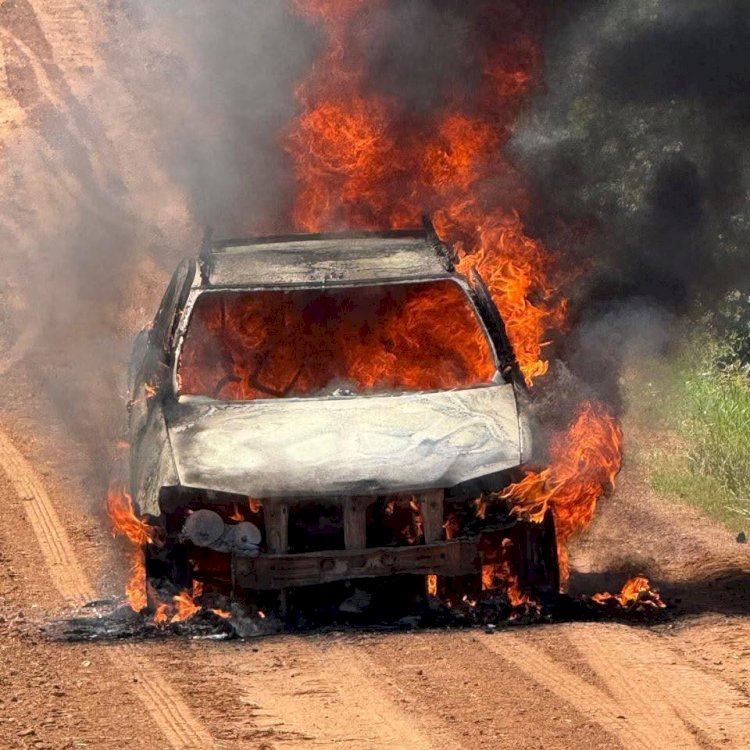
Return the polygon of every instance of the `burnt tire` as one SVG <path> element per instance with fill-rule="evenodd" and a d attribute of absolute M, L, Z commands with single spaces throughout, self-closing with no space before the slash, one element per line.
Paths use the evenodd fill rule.
<path fill-rule="evenodd" d="M 164 546 L 156 548 L 150 545 L 146 546 L 146 571 L 148 580 L 158 587 L 164 583 L 171 584 L 179 588 L 186 589 L 192 584 L 192 570 L 185 546 L 178 543 L 170 544 L 169 540 Z"/>
<path fill-rule="evenodd" d="M 472 575 L 456 577 L 439 577 L 437 583 L 437 595 L 439 599 L 455 603 L 465 598 L 475 601 L 511 585 L 532 600 L 541 604 L 552 603 L 559 594 L 560 578 L 554 517 L 548 511 L 540 523 L 520 521 L 505 529 L 485 530 L 482 534 L 480 544 L 482 563 L 489 571 L 489 582 L 485 588 L 482 570 Z"/>
<path fill-rule="evenodd" d="M 508 533 L 512 543 L 509 549 L 511 567 L 517 575 L 520 589 L 540 602 L 549 601 L 558 595 L 560 590 L 560 576 L 555 525 L 552 511 L 548 511 L 540 523 L 521 521 Z"/>

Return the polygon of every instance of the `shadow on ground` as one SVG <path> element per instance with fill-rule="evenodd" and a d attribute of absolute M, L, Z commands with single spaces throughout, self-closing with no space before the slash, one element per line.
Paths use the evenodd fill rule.
<path fill-rule="evenodd" d="M 750 615 L 750 554 L 746 565 L 733 565 L 700 573 L 678 580 L 671 580 L 667 577 L 653 576 L 652 581 L 655 589 L 659 591 L 673 617 L 714 613 L 729 615 Z M 623 574 L 621 569 L 596 573 L 574 573 L 571 579 L 571 594 L 578 595 L 586 592 L 607 591 L 617 591 L 622 584 Z"/>

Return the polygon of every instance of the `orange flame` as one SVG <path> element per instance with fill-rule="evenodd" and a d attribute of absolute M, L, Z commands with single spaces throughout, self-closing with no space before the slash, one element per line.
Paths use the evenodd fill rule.
<path fill-rule="evenodd" d="M 239 508 L 238 503 L 233 503 L 233 511 L 228 517 L 229 519 L 237 522 L 241 522 L 245 520 L 243 515 Z"/>
<path fill-rule="evenodd" d="M 438 233 L 453 245 L 459 256 L 458 271 L 470 275 L 474 270 L 482 276 L 503 317 L 521 371 L 529 386 L 549 368 L 543 349 L 566 324 L 567 302 L 560 290 L 580 272 L 560 270 L 548 248 L 527 233 L 520 215 L 531 205 L 522 178 L 503 152 L 517 115 L 537 83 L 541 67 L 537 20 L 532 8 L 510 19 L 498 5 L 478 11 L 476 58 L 481 60 L 480 85 L 446 95 L 447 110 L 437 115 L 405 112 L 398 101 L 368 88 L 366 49 L 369 43 L 366 4 L 360 1 L 296 0 L 297 9 L 327 32 L 327 43 L 313 70 L 296 89 L 302 111 L 287 135 L 286 148 L 293 161 L 299 188 L 293 214 L 296 225 L 305 230 L 415 226 L 424 212 L 431 212 Z M 502 494 L 515 503 L 517 513 L 539 521 L 550 506 L 557 525 L 563 578 L 567 569 L 565 546 L 570 537 L 589 523 L 599 497 L 611 488 L 620 467 L 621 430 L 611 414 L 600 404 L 584 404 L 569 432 L 553 441 L 551 467 L 532 473 Z M 488 588 L 507 572 L 494 565 L 484 571 Z M 476 507 L 480 517 L 487 507 L 481 498 Z M 520 591 L 511 595 L 521 601 Z"/>
<path fill-rule="evenodd" d="M 140 612 L 148 606 L 145 557 L 143 549 L 136 549 L 133 553 L 130 577 L 126 585 L 126 597 L 129 605 L 134 612 Z"/>
<path fill-rule="evenodd" d="M 430 596 L 437 596 L 438 590 L 438 579 L 437 575 L 431 574 L 426 576 L 426 584 L 427 594 Z"/>
<path fill-rule="evenodd" d="M 666 607 L 659 594 L 659 592 L 652 588 L 649 579 L 643 576 L 634 576 L 625 583 L 619 594 L 612 594 L 608 592 L 599 593 L 592 596 L 592 600 L 600 604 L 605 604 L 611 601 L 615 601 L 622 607 L 626 608 L 636 603 L 643 603 L 649 606 L 662 609 Z"/>
<path fill-rule="evenodd" d="M 108 493 L 107 502 L 107 511 L 113 526 L 114 535 L 124 535 L 134 546 L 130 578 L 126 586 L 126 597 L 131 608 L 136 612 L 140 612 L 148 606 L 144 545 L 153 541 L 152 528 L 144 521 L 135 515 L 131 497 L 122 486 L 112 485 Z"/>
<path fill-rule="evenodd" d="M 455 513 L 450 513 L 443 525 L 446 540 L 453 540 L 460 529 L 460 521 Z"/>
<path fill-rule="evenodd" d="M 107 511 L 115 533 L 126 536 L 132 544 L 140 546 L 153 542 L 153 530 L 143 519 L 136 517 L 131 496 L 121 485 L 112 485 L 107 495 Z"/>
<path fill-rule="evenodd" d="M 553 257 L 541 243 L 525 234 L 518 212 L 530 204 L 518 173 L 501 154 L 517 115 L 537 79 L 541 65 L 534 13 L 529 11 L 510 21 L 501 10 L 489 7 L 478 16 L 477 38 L 487 38 L 482 32 L 491 29 L 504 39 L 502 43 L 486 45 L 478 87 L 461 96 L 452 92 L 450 111 L 437 117 L 403 112 L 397 101 L 367 90 L 367 13 L 374 4 L 356 0 L 340 3 L 329 0 L 296 0 L 297 9 L 327 32 L 328 42 L 312 71 L 296 90 L 303 110 L 288 134 L 285 146 L 293 161 L 299 187 L 293 214 L 296 225 L 305 230 L 417 226 L 423 213 L 431 211 L 439 234 L 453 243 L 462 258 L 458 269 L 465 273 L 474 268 L 482 274 L 502 314 L 522 372 L 529 383 L 548 369 L 541 350 L 550 332 L 561 329 L 567 309 L 559 288 L 562 276 L 553 281 Z"/>
<path fill-rule="evenodd" d="M 482 565 L 482 591 L 490 591 L 496 589 L 504 590 L 512 607 L 516 608 L 527 605 L 536 606 L 534 600 L 525 593 L 521 588 L 517 573 L 514 570 L 509 558 L 509 554 L 512 547 L 512 540 L 505 538 L 499 547 L 499 558 L 498 562 Z"/>
<path fill-rule="evenodd" d="M 514 501 L 514 512 L 533 521 L 541 521 L 549 507 L 553 511 L 558 540 L 562 579 L 567 580 L 567 562 L 566 543 L 591 522 L 599 497 L 613 490 L 616 477 L 621 467 L 622 430 L 618 422 L 607 406 L 597 402 L 584 402 L 580 407 L 578 416 L 566 432 L 556 435 L 551 442 L 551 464 L 541 471 L 529 471 L 525 477 L 502 492 L 500 497 Z"/>
<path fill-rule="evenodd" d="M 537 17 L 531 8 L 509 15 L 497 4 L 483 4 L 475 22 L 478 42 L 475 57 L 481 61 L 475 87 L 446 93 L 447 111 L 438 114 L 407 111 L 396 99 L 368 89 L 369 13 L 384 0 L 294 0 L 296 10 L 327 33 L 324 47 L 313 69 L 295 90 L 302 111 L 286 135 L 285 148 L 293 162 L 298 189 L 292 217 L 297 227 L 306 231 L 417 226 L 423 213 L 431 213 L 438 233 L 453 245 L 459 256 L 458 270 L 465 274 L 480 273 L 501 313 L 520 368 L 529 385 L 549 369 L 543 348 L 566 325 L 567 303 L 561 290 L 572 278 L 555 265 L 553 252 L 529 235 L 522 219 L 531 202 L 521 176 L 503 152 L 519 112 L 538 83 L 541 62 Z M 566 542 L 590 521 L 600 496 L 611 489 L 620 467 L 621 429 L 612 415 L 602 404 L 586 403 L 567 433 L 552 440 L 550 467 L 531 472 L 501 495 L 514 503 L 517 513 L 538 521 L 550 507 L 556 520 L 563 568 Z M 267 302 L 259 310 L 247 308 L 237 317 L 244 327 L 255 318 L 261 324 L 236 339 L 236 351 L 257 351 L 259 367 L 268 348 L 278 353 L 279 359 L 268 363 L 274 383 L 288 383 L 301 354 L 257 338 L 279 328 L 277 307 L 270 325 L 263 317 Z M 373 351 L 370 341 L 352 361 L 360 365 L 347 370 L 360 384 L 387 383 L 396 371 L 388 352 Z M 527 603 L 514 578 L 501 559 L 482 572 L 487 589 L 503 582 L 513 603 Z M 255 398 L 244 365 L 239 372 L 222 372 L 211 383 L 224 382 L 228 397 Z M 405 376 L 422 385 L 424 377 L 446 377 L 423 351 Z M 179 374 L 186 391 L 204 392 L 209 384 L 190 378 L 190 355 L 184 354 L 188 370 Z M 320 386 L 315 373 L 298 383 L 303 392 Z M 180 594 L 184 612 L 195 610 L 195 595 Z M 432 301 L 436 319 L 445 320 L 444 303 Z M 206 315 L 206 326 L 216 325 L 221 316 Z M 435 387 L 457 387 L 463 380 L 447 384 L 439 379 Z M 402 327 L 393 325 L 393 336 L 403 335 Z M 298 339 L 281 331 L 286 341 Z M 473 372 L 464 362 L 461 373 Z M 327 359 L 318 355 L 307 362 Z"/>
<path fill-rule="evenodd" d="M 161 602 L 156 591 L 148 584 L 145 560 L 145 545 L 155 543 L 155 529 L 135 514 L 132 498 L 122 486 L 112 485 L 108 493 L 107 502 L 107 511 L 113 526 L 113 533 L 125 536 L 133 546 L 131 572 L 126 588 L 126 596 L 129 606 L 136 612 L 143 612 L 152 600 L 156 610 L 152 621 L 159 627 L 171 623 L 187 621 L 203 608 L 195 602 L 202 597 L 203 585 L 198 581 L 193 582 L 192 592 L 183 591 L 173 598 L 173 603 Z M 221 610 L 210 610 L 222 618 L 228 618 L 232 615 Z"/>
<path fill-rule="evenodd" d="M 450 281 L 438 281 L 383 290 L 340 291 L 285 293 L 271 291 L 204 295 L 197 302 L 180 361 L 181 388 L 184 394 L 206 394 L 228 399 L 250 400 L 276 394 L 305 395 L 328 387 L 335 382 L 353 382 L 359 391 L 390 389 L 417 390 L 447 389 L 491 382 L 496 368 L 487 339 L 462 290 Z M 435 326 L 436 318 L 444 324 Z"/>
<path fill-rule="evenodd" d="M 168 603 L 162 602 L 157 606 L 153 621 L 158 626 L 163 626 L 169 623 L 171 607 Z"/>
<path fill-rule="evenodd" d="M 542 356 L 547 332 L 561 329 L 565 323 L 568 302 L 561 298 L 554 299 L 556 292 L 551 277 L 550 263 L 543 245 L 525 235 L 520 219 L 516 214 L 488 218 L 475 239 L 475 251 L 464 256 L 458 266 L 461 272 L 467 274 L 475 268 L 486 282 L 505 322 L 507 334 L 513 344 L 517 360 L 528 384 L 532 384 L 535 378 L 548 372 L 548 363 Z M 437 216 L 438 224 L 443 220 L 443 216 Z"/>
<path fill-rule="evenodd" d="M 153 623 L 160 627 L 164 627 L 168 624 L 186 622 L 205 609 L 198 601 L 203 596 L 203 584 L 199 581 L 193 581 L 191 592 L 184 590 L 179 594 L 172 597 L 172 602 L 159 602 L 156 607 L 156 611 L 153 618 Z M 225 610 L 213 608 L 209 608 L 208 611 L 222 619 L 231 619 L 232 613 Z M 158 598 L 156 592 L 152 592 L 154 599 Z"/>
<path fill-rule="evenodd" d="M 173 597 L 175 611 L 170 620 L 171 623 L 184 622 L 190 619 L 203 609 L 200 604 L 197 604 L 195 600 L 201 598 L 203 591 L 203 587 L 200 582 L 194 581 L 192 593 L 183 590 L 180 594 Z"/>

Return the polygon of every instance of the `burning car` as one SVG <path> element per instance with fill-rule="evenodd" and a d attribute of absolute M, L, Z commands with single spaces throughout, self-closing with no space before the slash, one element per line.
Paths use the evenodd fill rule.
<path fill-rule="evenodd" d="M 397 575 L 420 576 L 434 594 L 439 581 L 449 590 L 490 588 L 510 580 L 520 592 L 556 591 L 559 584 L 554 524 L 550 514 L 539 525 L 520 521 L 500 493 L 530 456 L 532 433 L 525 408 L 524 386 L 500 315 L 478 273 L 467 278 L 456 271 L 454 254 L 428 223 L 424 230 L 305 235 L 205 242 L 199 258 L 184 260 L 175 273 L 152 325 L 136 341 L 130 372 L 130 486 L 138 511 L 157 532 L 146 546 L 148 575 L 186 585 L 193 579 L 262 592 Z"/>

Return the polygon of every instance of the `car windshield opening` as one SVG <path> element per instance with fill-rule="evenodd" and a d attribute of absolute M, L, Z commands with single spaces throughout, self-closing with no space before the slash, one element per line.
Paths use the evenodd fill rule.
<path fill-rule="evenodd" d="M 178 387 L 182 395 L 199 395 L 225 400 L 240 400 L 391 392 L 396 393 L 467 388 L 491 383 L 496 369 L 491 347 L 467 295 L 457 283 L 450 281 L 426 282 L 324 290 L 297 289 L 281 290 L 204 292 L 197 298 L 186 330 L 178 366 Z"/>

